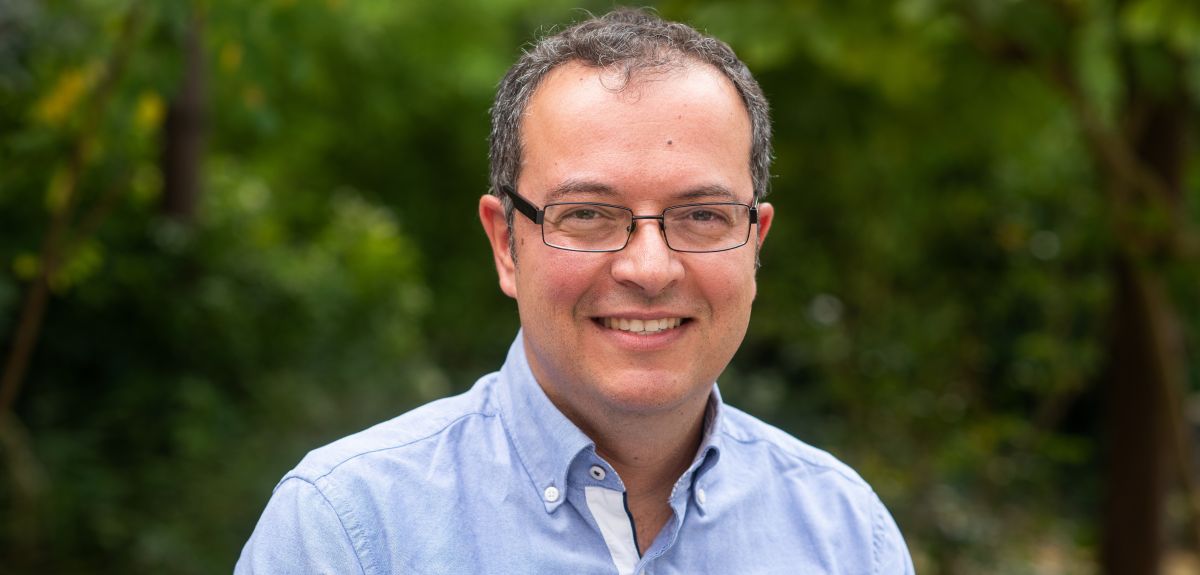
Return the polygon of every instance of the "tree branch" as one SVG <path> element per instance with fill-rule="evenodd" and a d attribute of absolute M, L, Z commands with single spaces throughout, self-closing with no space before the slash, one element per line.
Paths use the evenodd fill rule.
<path fill-rule="evenodd" d="M 101 124 L 106 107 L 131 55 L 141 15 L 141 4 L 133 4 L 124 18 L 115 49 L 109 59 L 94 93 L 89 99 L 82 126 L 76 136 L 68 162 L 67 175 L 64 183 L 62 204 L 52 209 L 50 223 L 42 243 L 38 273 L 30 285 L 22 307 L 12 345 L 0 377 L 0 414 L 11 412 L 23 383 L 29 362 L 36 347 L 48 302 L 50 281 L 61 262 L 63 244 L 74 213 L 79 183 L 83 175 L 93 139 Z"/>
<path fill-rule="evenodd" d="M 1061 54 L 1054 58 L 1038 58 L 1031 50 L 1010 38 L 1000 36 L 984 25 L 974 13 L 960 6 L 958 14 L 968 35 L 967 39 L 977 50 L 997 63 L 1010 68 L 1031 70 L 1063 97 L 1079 124 L 1087 146 L 1100 168 L 1112 178 L 1112 184 L 1104 187 L 1119 219 L 1114 220 L 1114 229 L 1124 241 L 1118 244 L 1138 259 L 1159 249 L 1184 259 L 1200 258 L 1200 235 L 1172 210 L 1168 200 L 1171 196 L 1169 186 L 1157 173 L 1139 158 L 1133 147 L 1117 128 L 1106 123 L 1096 107 L 1087 96 L 1072 71 L 1069 55 Z M 1122 215 L 1137 209 L 1150 209 L 1173 215 L 1169 228 L 1159 233 L 1151 233 Z M 1065 28 L 1078 22 L 1080 17 L 1076 9 L 1059 3 L 1058 12 L 1063 15 Z"/>

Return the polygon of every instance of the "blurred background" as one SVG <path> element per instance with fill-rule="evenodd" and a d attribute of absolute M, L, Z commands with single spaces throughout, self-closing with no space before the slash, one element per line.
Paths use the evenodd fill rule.
<path fill-rule="evenodd" d="M 500 293 L 475 210 L 486 188 L 488 111 L 496 83 L 527 41 L 611 3 L 515 0 L 268 0 L 262 1 L 0 0 L 0 573 L 228 573 L 277 480 L 310 449 L 433 399 L 464 390 L 500 363 L 517 327 L 515 304 Z M 730 42 L 756 74 L 773 105 L 777 157 L 771 198 L 779 215 L 762 257 L 758 299 L 748 339 L 721 382 L 726 399 L 843 458 L 869 480 L 895 514 L 922 574 L 1200 573 L 1200 359 L 1196 338 L 1200 330 L 1200 147 L 1200 5 L 1190 0 L 662 1 L 656 9 Z"/>

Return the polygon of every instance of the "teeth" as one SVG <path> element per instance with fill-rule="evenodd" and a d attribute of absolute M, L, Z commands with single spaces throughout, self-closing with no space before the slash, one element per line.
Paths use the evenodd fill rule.
<path fill-rule="evenodd" d="M 646 320 L 621 318 L 604 318 L 602 322 L 605 327 L 637 333 L 649 334 L 675 328 L 680 326 L 682 322 L 682 318 L 667 318 Z"/>

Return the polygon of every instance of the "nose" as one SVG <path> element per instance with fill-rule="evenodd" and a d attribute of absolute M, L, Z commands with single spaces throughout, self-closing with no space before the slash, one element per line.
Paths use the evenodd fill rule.
<path fill-rule="evenodd" d="M 634 229 L 625 248 L 614 254 L 615 258 L 611 268 L 612 276 L 621 284 L 636 288 L 648 297 L 654 297 L 662 293 L 681 279 L 684 273 L 684 267 L 677 254 L 668 247 L 658 220 L 633 220 Z"/>

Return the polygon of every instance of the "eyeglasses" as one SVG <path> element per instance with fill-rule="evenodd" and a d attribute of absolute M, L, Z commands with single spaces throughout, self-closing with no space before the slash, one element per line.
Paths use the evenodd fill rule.
<path fill-rule="evenodd" d="M 541 227 L 543 240 L 546 245 L 563 250 L 587 252 L 613 252 L 622 250 L 627 245 L 638 220 L 657 220 L 668 247 L 674 251 L 694 253 L 718 252 L 735 249 L 748 243 L 751 225 L 757 223 L 757 207 L 733 202 L 695 203 L 668 207 L 659 215 L 637 216 L 628 208 L 612 204 L 585 202 L 553 203 L 539 209 L 508 186 L 501 186 L 502 191 L 511 199 L 516 210 Z"/>

